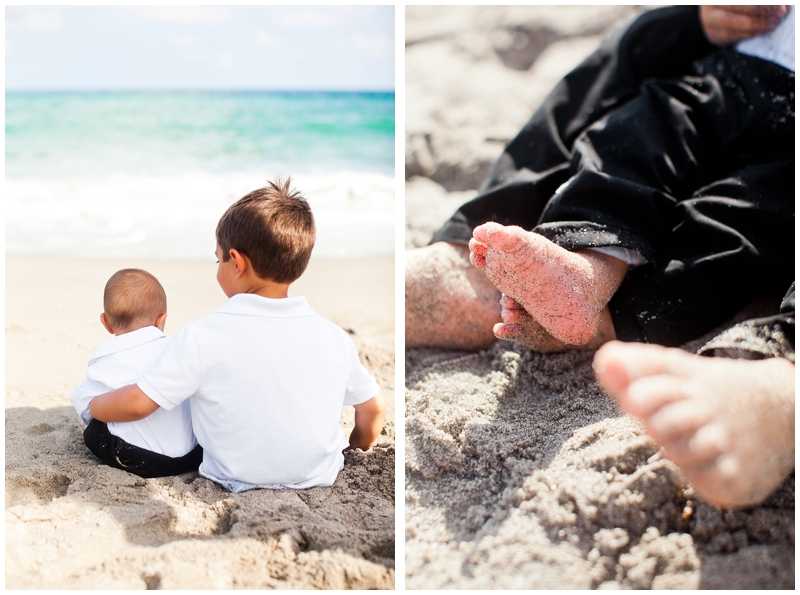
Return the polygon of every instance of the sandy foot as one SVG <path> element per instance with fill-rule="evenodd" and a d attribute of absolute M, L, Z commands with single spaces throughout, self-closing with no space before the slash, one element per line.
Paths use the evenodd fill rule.
<path fill-rule="evenodd" d="M 493 325 L 500 321 L 499 293 L 484 273 L 470 265 L 467 247 L 441 242 L 406 252 L 406 274 L 405 283 L 406 346 L 411 347 L 427 346 L 455 349 L 480 349 L 490 346 L 496 340 L 492 332 Z"/>
<path fill-rule="evenodd" d="M 497 338 L 515 342 L 528 347 L 542 353 L 566 351 L 572 347 L 556 339 L 551 335 L 537 322 L 532 318 L 518 302 L 509 296 L 503 295 L 500 302 L 502 322 L 495 325 L 493 331 Z"/>
<path fill-rule="evenodd" d="M 627 265 L 619 260 L 592 252 L 569 252 L 539 235 L 515 226 L 503 226 L 492 221 L 475 228 L 470 245 L 470 260 L 478 268 L 482 269 L 498 289 L 515 300 L 553 337 L 570 345 L 584 345 L 596 335 L 601 323 L 601 314 L 627 272 Z"/>
<path fill-rule="evenodd" d="M 602 347 L 595 356 L 594 366 L 597 378 L 606 391 L 617 398 L 623 410 L 642 419 L 649 435 L 664 448 L 665 454 L 676 463 L 701 496 L 711 503 L 723 507 L 744 507 L 762 502 L 794 470 L 794 366 L 788 360 L 777 358 L 755 361 L 698 357 L 680 350 L 648 345 L 613 342 Z"/>
<path fill-rule="evenodd" d="M 555 338 L 551 335 L 537 322 L 527 312 L 518 302 L 509 296 L 503 295 L 500 302 L 502 323 L 495 324 L 493 331 L 497 338 L 514 342 L 523 345 L 541 353 L 549 353 L 566 351 L 571 349 L 590 350 L 596 349 L 606 342 L 616 338 L 609 308 L 605 308 L 601 314 L 599 329 L 595 335 L 588 343 L 581 345 L 570 345 Z"/>

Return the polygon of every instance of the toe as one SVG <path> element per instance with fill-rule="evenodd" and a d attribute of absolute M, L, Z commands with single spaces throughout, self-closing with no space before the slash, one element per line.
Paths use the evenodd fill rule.
<path fill-rule="evenodd" d="M 487 229 L 487 245 L 496 250 L 503 252 L 512 252 L 520 249 L 525 243 L 525 234 L 528 233 L 516 226 L 503 226 L 498 224 L 494 224 Z"/>
<path fill-rule="evenodd" d="M 680 467 L 685 468 L 699 467 L 709 464 L 726 450 L 728 443 L 727 436 L 722 429 L 716 424 L 711 423 L 700 427 L 696 432 L 677 439 L 668 441 L 663 444 L 666 455 Z"/>
<path fill-rule="evenodd" d="M 513 309 L 510 310 L 503 308 L 501 310 L 501 318 L 505 323 L 512 324 L 519 324 L 528 321 L 530 318 L 528 314 L 523 310 Z"/>
<path fill-rule="evenodd" d="M 469 249 L 471 253 L 480 255 L 485 257 L 488 251 L 488 247 L 483 243 L 478 241 L 473 238 L 469 242 Z"/>
<path fill-rule="evenodd" d="M 495 335 L 498 339 L 508 340 L 512 340 L 519 334 L 520 330 L 520 326 L 515 324 L 498 323 L 493 327 L 493 331 Z"/>
<path fill-rule="evenodd" d="M 469 257 L 471 264 L 477 268 L 482 269 L 486 268 L 486 260 L 484 256 L 471 252 Z"/>
<path fill-rule="evenodd" d="M 662 444 L 693 435 L 704 425 L 710 421 L 708 412 L 697 400 L 685 399 L 667 404 L 661 408 L 648 418 L 645 418 L 645 425 L 648 433 L 657 443 Z"/>
<path fill-rule="evenodd" d="M 513 298 L 503 293 L 501 297 L 500 304 L 501 308 L 505 310 L 524 310 L 524 308 Z"/>
<path fill-rule="evenodd" d="M 493 222 L 488 222 L 474 228 L 473 233 L 473 238 L 479 242 L 487 244 L 489 240 L 489 232 L 494 229 L 498 227 L 503 228 L 500 224 Z"/>
<path fill-rule="evenodd" d="M 625 343 L 618 341 L 613 341 L 603 345 L 596 355 L 594 363 L 594 368 L 599 377 L 608 366 L 622 370 L 626 379 L 630 382 L 648 376 L 667 374 L 678 376 L 686 376 L 687 371 L 694 368 L 697 356 L 688 353 L 679 349 L 661 347 L 663 346 L 637 343 Z"/>
<path fill-rule="evenodd" d="M 625 411 L 638 417 L 645 418 L 652 416 L 660 409 L 669 404 L 687 398 L 685 384 L 682 379 L 666 375 L 656 375 L 632 380 L 626 392 L 617 398 Z"/>

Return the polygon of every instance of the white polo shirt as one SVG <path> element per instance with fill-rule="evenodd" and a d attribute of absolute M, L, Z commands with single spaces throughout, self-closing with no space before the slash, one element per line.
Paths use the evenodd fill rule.
<path fill-rule="evenodd" d="M 151 326 L 106 339 L 98 345 L 91 357 L 85 380 L 71 392 L 71 396 L 76 410 L 82 422 L 87 425 L 93 419 L 89 407 L 94 397 L 136 382 L 142 372 L 150 366 L 161 354 L 169 342 L 169 338 L 158 328 Z M 184 456 L 197 445 L 192 429 L 189 405 L 170 411 L 159 409 L 143 420 L 123 423 L 109 423 L 108 428 L 111 433 L 136 446 L 172 457 Z"/>
<path fill-rule="evenodd" d="M 366 402 L 378 392 L 379 386 L 359 361 L 356 349 L 347 332 L 313 312 L 304 297 L 271 299 L 252 294 L 236 294 L 218 310 L 182 328 L 159 359 L 136 382 L 142 391 L 164 409 L 172 409 L 190 398 L 195 435 L 205 451 L 200 474 L 225 485 L 227 479 L 244 487 L 277 487 L 302 488 L 332 484 L 343 465 L 342 449 L 349 445 L 339 424 L 342 407 Z"/>

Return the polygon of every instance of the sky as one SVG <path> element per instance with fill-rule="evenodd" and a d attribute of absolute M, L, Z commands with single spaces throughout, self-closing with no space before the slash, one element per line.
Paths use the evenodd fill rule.
<path fill-rule="evenodd" d="M 271 89 L 278 90 L 351 90 L 392 91 L 394 87 L 394 6 L 161 6 L 5 6 L 5 81 L 7 90 Z"/>

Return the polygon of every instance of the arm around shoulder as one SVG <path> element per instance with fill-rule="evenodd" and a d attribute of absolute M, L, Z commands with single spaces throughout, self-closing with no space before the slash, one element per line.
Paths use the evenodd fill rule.
<path fill-rule="evenodd" d="M 126 422 L 135 421 L 145 418 L 158 409 L 159 405 L 147 396 L 136 384 L 128 385 L 96 397 L 91 401 L 90 410 L 93 417 L 100 421 L 107 422 Z"/>
<path fill-rule="evenodd" d="M 349 446 L 346 450 L 358 448 L 366 451 L 374 445 L 383 428 L 386 414 L 386 400 L 379 391 L 374 397 L 362 403 L 355 405 L 355 426 L 349 438 Z"/>

